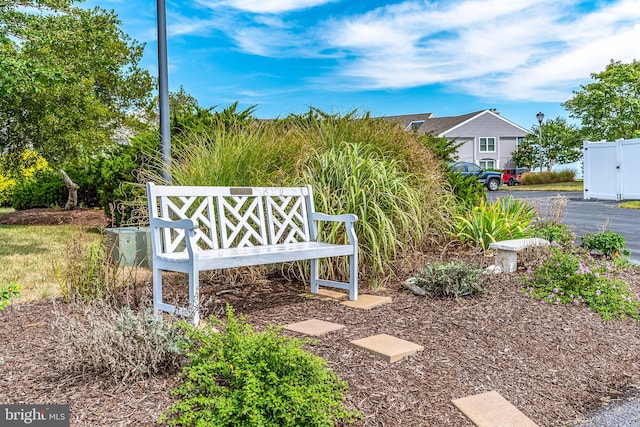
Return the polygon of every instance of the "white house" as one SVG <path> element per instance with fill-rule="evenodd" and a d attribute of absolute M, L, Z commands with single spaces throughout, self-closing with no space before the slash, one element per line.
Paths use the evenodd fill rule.
<path fill-rule="evenodd" d="M 490 168 L 499 169 L 516 167 L 512 159 L 511 154 L 520 142 L 531 132 L 501 116 L 498 112 L 492 109 L 488 109 L 457 116 L 436 118 L 433 113 L 416 114 L 412 115 L 386 116 L 385 119 L 396 121 L 407 131 L 414 131 L 420 134 L 428 133 L 438 137 L 444 137 L 462 144 L 458 150 L 458 160 L 475 163 L 486 169 Z"/>

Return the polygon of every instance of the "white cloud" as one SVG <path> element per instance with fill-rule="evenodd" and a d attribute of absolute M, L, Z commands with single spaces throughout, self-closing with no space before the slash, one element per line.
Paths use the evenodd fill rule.
<path fill-rule="evenodd" d="M 455 3 L 407 2 L 374 10 L 364 15 L 329 22 L 326 42 L 341 49 L 345 55 L 354 59 L 343 64 L 337 73 L 347 80 L 344 85 L 356 85 L 359 89 L 374 88 L 406 88 L 437 83 L 448 85 L 473 95 L 510 99 L 535 99 L 555 102 L 566 100 L 570 93 L 593 72 L 599 72 L 612 59 L 630 61 L 638 54 L 635 41 L 640 39 L 637 27 L 640 22 L 640 0 L 627 0 L 602 5 L 602 9 L 577 13 L 575 8 L 583 5 L 566 2 L 553 2 L 537 0 L 517 1 L 492 0 Z"/>
<path fill-rule="evenodd" d="M 310 8 L 333 2 L 334 0 L 197 0 L 198 3 L 211 8 L 228 7 L 248 12 L 259 14 L 274 14 L 299 10 Z"/>
<path fill-rule="evenodd" d="M 591 73 L 601 71 L 611 59 L 627 62 L 638 58 L 637 42 L 640 38 L 640 0 L 615 0 L 603 2 L 532 0 L 466 0 L 455 2 L 440 0 L 411 0 L 375 8 L 358 15 L 317 16 L 310 12 L 294 18 L 285 13 L 321 6 L 338 0 L 195 0 L 199 5 L 215 10 L 210 19 L 179 18 L 170 24 L 170 34 L 200 34 L 215 31 L 226 33 L 240 51 L 250 54 L 278 58 L 334 58 L 338 60 L 326 65 L 327 74 L 315 81 L 336 89 L 400 89 L 439 83 L 471 95 L 515 100 L 526 99 L 555 102 L 566 100 L 573 90 L 586 81 Z"/>

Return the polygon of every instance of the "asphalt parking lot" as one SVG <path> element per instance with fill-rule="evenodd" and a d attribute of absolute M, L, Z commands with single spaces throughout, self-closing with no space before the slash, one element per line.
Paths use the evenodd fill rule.
<path fill-rule="evenodd" d="M 605 200 L 583 200 L 583 192 L 566 192 L 562 193 L 542 191 L 518 191 L 502 190 L 487 193 L 490 200 L 510 195 L 520 199 L 530 199 L 544 208 L 548 206 L 552 197 L 562 196 L 568 199 L 562 222 L 570 226 L 578 237 L 588 232 L 594 233 L 608 229 L 625 237 L 627 244 L 627 248 L 631 253 L 631 261 L 640 265 L 640 209 L 626 209 L 618 208 L 620 202 Z"/>

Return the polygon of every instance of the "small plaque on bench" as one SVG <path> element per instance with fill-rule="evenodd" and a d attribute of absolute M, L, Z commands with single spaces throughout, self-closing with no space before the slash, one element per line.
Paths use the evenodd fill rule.
<path fill-rule="evenodd" d="M 231 195 L 234 196 L 247 196 L 252 195 L 252 188 L 248 187 L 236 187 L 234 188 L 230 188 L 229 190 Z"/>

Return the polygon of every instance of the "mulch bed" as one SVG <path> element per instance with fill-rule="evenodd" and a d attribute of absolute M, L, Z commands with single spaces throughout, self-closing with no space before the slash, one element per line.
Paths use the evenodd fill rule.
<path fill-rule="evenodd" d="M 349 383 L 347 405 L 364 413 L 360 426 L 473 426 L 450 400 L 495 389 L 540 426 L 565 426 L 577 422 L 591 411 L 611 401 L 633 393 L 640 383 L 640 323 L 630 319 L 605 321 L 584 307 L 543 305 L 521 295 L 518 273 L 492 275 L 484 295 L 470 299 L 442 300 L 413 295 L 399 284 L 413 272 L 408 266 L 402 278 L 382 290 L 361 289 L 361 292 L 392 296 L 393 302 L 368 310 L 355 310 L 333 301 L 316 300 L 299 295 L 309 290 L 301 284 L 280 280 L 246 279 L 238 283 L 210 283 L 201 287 L 205 314 L 221 315 L 227 302 L 259 328 L 272 324 L 286 324 L 313 318 L 344 324 L 345 328 L 322 337 L 308 349 L 326 359 L 338 376 Z M 152 426 L 158 414 L 171 405 L 170 389 L 175 386 L 175 372 L 138 382 L 117 383 L 105 375 L 71 377 L 58 371 L 59 333 L 53 326 L 56 310 L 62 317 L 70 307 L 58 301 L 45 300 L 15 305 L 0 314 L 0 403 L 70 403 L 73 426 Z M 348 341 L 384 333 L 423 345 L 425 350 L 390 365 L 368 353 L 350 346 Z M 447 259 L 458 257 L 487 266 L 492 258 L 452 252 L 446 255 Z M 640 274 L 634 269 L 623 278 L 640 292 Z M 416 266 L 441 255 L 425 253 L 405 264 Z M 186 286 L 174 285 L 168 293 L 186 292 Z"/>

